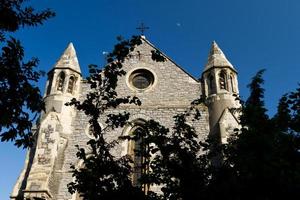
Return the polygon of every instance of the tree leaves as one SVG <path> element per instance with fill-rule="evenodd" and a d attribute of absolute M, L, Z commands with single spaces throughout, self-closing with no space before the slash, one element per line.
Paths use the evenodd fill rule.
<path fill-rule="evenodd" d="M 138 184 L 133 185 L 130 177 L 133 172 L 132 166 L 136 161 L 127 156 L 116 158 L 109 152 L 119 142 L 115 140 L 108 142 L 104 136 L 108 130 L 123 127 L 129 118 L 129 113 L 106 114 L 105 127 L 101 127 L 99 123 L 100 116 L 104 116 L 108 109 L 114 109 L 123 104 L 132 103 L 136 105 L 142 104 L 137 97 L 118 97 L 116 90 L 118 77 L 123 76 L 122 64 L 125 56 L 134 49 L 133 41 L 137 38 L 129 41 L 119 38 L 119 42 L 112 53 L 108 54 L 106 66 L 101 70 L 95 65 L 91 66 L 88 81 L 92 90 L 83 102 L 73 99 L 69 104 L 86 113 L 90 118 L 89 122 L 93 130 L 95 138 L 88 141 L 91 151 L 88 155 L 84 149 L 78 149 L 77 157 L 82 160 L 84 165 L 80 168 L 72 166 L 74 181 L 67 186 L 72 194 L 77 190 L 83 199 L 128 199 L 168 200 L 213 199 L 274 199 L 291 195 L 300 196 L 300 156 L 299 151 L 300 139 L 299 135 L 300 103 L 300 89 L 283 96 L 278 107 L 278 112 L 272 119 L 267 115 L 264 103 L 263 74 L 264 70 L 259 71 L 254 77 L 249 85 L 250 95 L 238 111 L 243 111 L 240 120 L 241 129 L 236 129 L 234 134 L 228 139 L 228 143 L 222 145 L 213 138 L 209 136 L 206 141 L 199 141 L 198 134 L 195 129 L 186 122 L 190 120 L 196 123 L 202 117 L 199 104 L 205 103 L 205 96 L 192 102 L 190 107 L 184 112 L 173 116 L 174 125 L 170 130 L 154 120 L 149 120 L 138 124 L 139 128 L 131 135 L 119 137 L 120 139 L 137 143 L 139 148 L 135 148 L 134 153 L 140 160 L 140 166 L 143 172 L 138 179 Z M 216 157 L 223 160 L 216 165 L 213 161 Z M 158 186 L 159 190 L 148 190 L 149 186 Z"/>
<path fill-rule="evenodd" d="M 34 8 L 30 6 L 24 7 L 24 1 L 22 0 L 1 0 L 0 3 L 0 32 L 14 32 L 18 30 L 19 28 L 27 26 L 35 26 L 43 24 L 44 21 L 50 18 L 55 16 L 55 13 L 48 9 L 45 10 L 40 12 L 35 12 Z"/>
<path fill-rule="evenodd" d="M 83 149 L 78 147 L 77 157 L 82 161 L 83 165 L 78 168 L 72 166 L 74 181 L 68 184 L 69 192 L 73 193 L 77 191 L 83 199 L 142 199 L 144 195 L 142 191 L 132 185 L 130 177 L 131 173 L 130 159 L 127 155 L 116 159 L 111 153 L 111 149 L 118 143 L 116 140 L 110 141 L 106 141 L 105 134 L 112 129 L 124 127 L 129 117 L 129 113 L 121 113 L 115 114 L 106 112 L 110 109 L 114 109 L 123 104 L 131 104 L 140 105 L 141 103 L 137 97 L 118 97 L 116 90 L 118 78 L 125 75 L 125 71 L 122 68 L 122 63 L 127 55 L 134 50 L 134 47 L 141 44 L 140 37 L 134 36 L 129 40 L 119 39 L 119 43 L 115 47 L 112 53 L 108 54 L 107 59 L 107 63 L 105 67 L 101 69 L 96 65 L 90 65 L 90 74 L 87 80 L 90 85 L 91 90 L 87 95 L 85 100 L 81 102 L 75 99 L 65 105 L 73 106 L 84 113 L 89 117 L 90 129 L 95 139 L 89 140 L 88 144 L 92 152 L 87 152 Z M 105 127 L 101 127 L 99 121 L 101 116 L 106 116 Z"/>
<path fill-rule="evenodd" d="M 158 50 L 152 50 L 151 52 L 151 56 L 152 60 L 156 61 L 157 62 L 162 62 L 166 61 L 166 59 L 164 55 L 162 55 L 162 53 Z"/>
<path fill-rule="evenodd" d="M 0 135 L 1 141 L 14 141 L 17 147 L 27 147 L 33 145 L 33 134 L 31 128 L 37 116 L 42 110 L 44 106 L 39 89 L 36 84 L 40 78 L 44 73 L 36 69 L 39 62 L 37 58 L 33 58 L 28 61 L 24 61 L 24 50 L 20 41 L 12 37 L 9 37 L 9 33 L 14 32 L 23 27 L 28 26 L 35 26 L 41 24 L 46 20 L 55 15 L 51 10 L 45 10 L 37 13 L 32 7 L 23 7 L 24 1 L 18 0 L 11 1 L 9 0 L 0 0 L 0 40 L 1 44 L 0 67 L 0 111 L 1 115 L 0 122 Z"/>
<path fill-rule="evenodd" d="M 297 115 L 292 115 L 292 113 L 297 113 L 298 108 L 293 106 L 298 96 L 293 96 L 294 92 L 284 95 L 280 100 L 277 114 L 271 119 L 267 116 L 264 104 L 264 98 L 262 85 L 264 81 L 262 78 L 263 71 L 259 71 L 249 85 L 251 94 L 242 108 L 241 124 L 242 128 L 223 146 L 224 163 L 217 169 L 213 175 L 213 181 L 209 184 L 210 190 L 209 194 L 211 198 L 236 199 L 270 199 L 287 198 L 290 196 L 296 196 L 300 195 L 299 189 L 300 187 L 300 173 L 299 168 L 300 164 L 299 143 L 299 136 L 295 134 L 295 130 L 292 125 Z"/>
<path fill-rule="evenodd" d="M 42 96 L 37 86 L 33 85 L 39 79 L 41 72 L 34 70 L 38 63 L 38 59 L 33 59 L 25 63 L 23 62 L 24 52 L 19 40 L 12 38 L 7 41 L 7 46 L 3 47 L 0 57 L 0 93 L 4 95 L 0 95 L 0 112 L 3 114 L 0 120 L 1 132 L 1 141 L 15 141 L 16 146 L 20 147 L 21 146 L 26 147 L 32 144 L 32 135 L 31 130 L 32 124 L 35 119 L 35 116 L 31 117 L 28 112 L 39 113 L 43 108 Z"/>

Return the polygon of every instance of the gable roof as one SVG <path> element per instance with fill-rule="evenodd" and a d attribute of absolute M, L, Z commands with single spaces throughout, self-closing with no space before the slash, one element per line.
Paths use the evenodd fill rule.
<path fill-rule="evenodd" d="M 174 61 L 168 56 L 164 53 L 158 48 L 155 46 L 149 41 L 148 41 L 144 35 L 141 36 L 142 41 L 146 42 L 149 45 L 153 48 L 158 51 L 168 60 L 180 69 L 186 74 L 190 77 L 197 82 L 201 82 L 200 81 L 188 72 L 182 67 Z"/>

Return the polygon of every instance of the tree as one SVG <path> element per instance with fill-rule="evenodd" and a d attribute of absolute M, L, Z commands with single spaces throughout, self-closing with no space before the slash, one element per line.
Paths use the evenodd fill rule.
<path fill-rule="evenodd" d="M 36 26 L 44 23 L 44 21 L 54 16 L 54 13 L 48 9 L 37 12 L 30 6 L 25 6 L 25 0 L 0 0 L 0 40 L 2 51 L 0 55 L 0 111 L 1 115 L 0 122 L 0 133 L 1 141 L 13 141 L 17 147 L 23 146 L 24 148 L 31 145 L 33 141 L 33 137 L 31 128 L 36 117 L 43 108 L 42 95 L 41 97 L 40 91 L 36 84 L 39 78 L 43 73 L 37 70 L 38 62 L 38 58 L 33 58 L 28 61 L 24 61 L 24 50 L 20 41 L 9 35 L 23 27 L 32 26 Z"/>
<path fill-rule="evenodd" d="M 174 126 L 171 133 L 168 129 L 153 120 L 145 121 L 138 130 L 131 135 L 123 136 L 121 140 L 130 140 L 138 143 L 140 148 L 134 150 L 140 161 L 140 170 L 148 173 L 142 173 L 138 180 L 138 184 L 133 184 L 131 178 L 133 171 L 132 165 L 135 161 L 127 156 L 117 158 L 112 155 L 111 151 L 118 142 L 117 140 L 108 142 L 105 136 L 111 129 L 122 127 L 128 123 L 129 113 L 112 114 L 106 111 L 112 108 L 116 108 L 122 104 L 133 103 L 137 105 L 141 103 L 136 97 L 117 97 L 116 89 L 118 78 L 126 73 L 122 69 L 122 64 L 125 58 L 141 41 L 139 37 L 134 36 L 131 40 L 124 40 L 120 38 L 112 53 L 108 54 L 107 59 L 107 64 L 102 70 L 97 66 L 91 65 L 88 80 L 92 90 L 83 102 L 74 99 L 66 105 L 74 106 L 79 110 L 84 112 L 90 118 L 89 122 L 91 126 L 95 139 L 92 139 L 87 143 L 92 151 L 88 152 L 82 148 L 78 147 L 77 158 L 83 162 L 83 166 L 79 168 L 72 166 L 74 181 L 68 185 L 69 191 L 72 193 L 78 192 L 83 199 L 190 199 L 196 195 L 200 196 L 201 192 L 197 189 L 206 185 L 208 178 L 208 174 L 206 169 L 208 164 L 205 154 L 199 154 L 202 149 L 194 129 L 186 123 L 186 118 L 190 117 L 196 120 L 200 117 L 200 113 L 195 102 L 186 112 L 174 116 Z M 158 51 L 151 51 L 153 60 L 159 62 L 165 62 L 165 57 Z M 164 186 L 161 189 L 163 194 L 157 191 L 147 191 L 150 185 Z M 99 123 L 100 116 L 106 116 L 107 118 L 105 122 L 106 126 L 102 129 Z M 188 166 L 189 170 L 183 170 L 187 168 Z"/>
<path fill-rule="evenodd" d="M 211 199 L 219 198 L 228 199 L 273 199 L 286 198 L 300 195 L 300 171 L 299 136 L 292 134 L 290 130 L 296 130 L 293 126 L 293 122 L 297 121 L 299 106 L 295 106 L 299 100 L 298 93 L 293 93 L 283 96 L 280 101 L 277 114 L 271 120 L 267 115 L 263 100 L 264 94 L 264 89 L 262 88 L 263 80 L 262 75 L 265 70 L 261 70 L 254 77 L 252 81 L 249 85 L 250 91 L 250 95 L 247 101 L 243 105 L 242 109 L 241 124 L 242 128 L 233 135 L 229 143 L 224 145 L 223 153 L 225 159 L 221 167 L 215 170 L 212 181 L 210 184 L 210 192 Z M 290 114 L 291 108 L 295 114 L 292 117 Z"/>
<path fill-rule="evenodd" d="M 135 46 L 141 44 L 141 37 L 134 36 L 129 40 L 125 40 L 118 36 L 119 43 L 114 48 L 113 52 L 107 55 L 107 65 L 102 69 L 95 65 L 90 65 L 90 75 L 87 79 L 91 89 L 83 103 L 75 99 L 66 105 L 75 106 L 78 110 L 83 111 L 89 118 L 90 127 L 95 139 L 89 140 L 88 144 L 91 150 L 89 153 L 85 149 L 78 147 L 77 158 L 83 161 L 83 167 L 78 169 L 76 166 L 72 166 L 74 181 L 68 184 L 69 191 L 73 193 L 77 191 L 84 200 L 97 199 L 143 199 L 144 195 L 142 191 L 132 185 L 130 177 L 131 172 L 130 163 L 130 159 L 126 156 L 118 158 L 112 155 L 111 151 L 117 143 L 117 141 L 108 141 L 105 137 L 108 131 L 115 128 L 122 127 L 126 124 L 129 117 L 129 113 L 123 113 L 115 114 L 107 113 L 108 109 L 115 108 L 123 104 L 133 104 L 140 105 L 140 101 L 135 97 L 118 97 L 116 90 L 118 78 L 126 74 L 122 68 L 122 64 L 129 53 L 134 50 Z M 106 126 L 102 129 L 99 122 L 101 116 L 106 116 Z"/>
<path fill-rule="evenodd" d="M 147 199 L 176 200 L 180 199 L 184 200 L 195 199 L 200 199 L 206 196 L 207 187 L 211 173 L 209 168 L 210 164 L 207 153 L 207 144 L 199 142 L 198 134 L 194 128 L 187 123 L 187 119 L 194 120 L 198 120 L 201 116 L 196 103 L 193 105 L 184 112 L 174 116 L 174 125 L 171 130 L 165 127 L 154 120 L 147 121 L 142 127 L 142 131 L 127 137 L 136 141 L 141 140 L 142 142 L 141 146 L 146 147 L 137 150 L 146 161 L 142 163 L 146 172 L 141 175 L 140 184 L 150 186 L 157 185 L 160 189 L 156 191 L 151 190 L 146 192 Z"/>
<path fill-rule="evenodd" d="M 135 150 L 141 170 L 137 185 L 133 184 L 130 177 L 134 170 L 132 166 L 135 161 L 128 157 L 115 157 L 110 153 L 119 140 L 109 141 L 104 136 L 112 129 L 123 127 L 128 121 L 130 113 L 110 114 L 107 109 L 114 109 L 123 104 L 133 103 L 139 106 L 141 102 L 135 97 L 117 97 L 116 89 L 118 78 L 126 73 L 122 68 L 122 64 L 126 56 L 141 42 L 139 37 L 134 37 L 130 40 L 124 40 L 120 38 L 112 53 L 108 54 L 106 66 L 102 69 L 94 65 L 90 66 L 90 74 L 88 81 L 92 90 L 83 102 L 74 99 L 67 105 L 72 105 L 90 117 L 89 121 L 95 138 L 89 141 L 90 152 L 78 147 L 77 157 L 84 162 L 81 168 L 72 166 L 74 181 L 67 186 L 72 194 L 77 191 L 83 199 L 132 199 L 167 200 L 212 199 L 275 199 L 292 195 L 300 195 L 300 158 L 299 149 L 300 145 L 299 130 L 300 89 L 285 95 L 280 100 L 277 114 L 271 118 L 267 115 L 264 103 L 263 75 L 264 70 L 259 71 L 254 77 L 249 85 L 250 95 L 248 99 L 242 103 L 240 122 L 242 128 L 238 130 L 229 138 L 229 142 L 216 149 L 213 138 L 209 138 L 203 142 L 197 138 L 198 134 L 194 128 L 187 123 L 188 120 L 197 120 L 202 116 L 199 111 L 198 104 L 205 103 L 203 99 L 195 100 L 185 112 L 174 116 L 174 125 L 170 130 L 154 120 L 150 120 L 140 124 L 140 128 L 131 135 L 121 137 L 122 140 L 133 141 L 139 145 Z M 158 62 L 164 61 L 164 57 L 160 52 L 152 51 L 152 59 Z M 222 162 L 218 165 L 214 165 L 211 161 L 217 154 L 222 155 Z M 106 116 L 105 127 L 99 125 L 100 116 Z M 159 190 L 151 190 L 151 186 L 158 186 Z"/>
<path fill-rule="evenodd" d="M 290 130 L 289 128 L 291 134 L 295 134 L 299 136 L 300 130 L 300 84 L 299 86 L 296 90 L 296 91 L 290 93 L 288 97 L 287 103 L 291 112 L 291 119 L 289 125 Z"/>

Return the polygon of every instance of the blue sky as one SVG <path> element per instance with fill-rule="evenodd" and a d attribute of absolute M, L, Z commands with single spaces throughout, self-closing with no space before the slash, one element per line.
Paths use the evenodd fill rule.
<path fill-rule="evenodd" d="M 201 73 L 206 62 L 211 42 L 215 40 L 239 73 L 239 86 L 242 97 L 247 97 L 248 91 L 246 87 L 252 77 L 258 70 L 263 68 L 267 70 L 265 74 L 266 104 L 270 114 L 274 114 L 278 100 L 281 95 L 296 88 L 300 78 L 300 65 L 299 61 L 300 49 L 300 0 L 216 0 L 212 1 L 206 0 L 89 0 L 82 1 L 61 0 L 33 0 L 29 3 L 37 8 L 52 8 L 58 15 L 40 27 L 23 29 L 15 34 L 23 43 L 27 58 L 38 57 L 40 61 L 40 70 L 49 71 L 69 42 L 73 42 L 77 52 L 82 71 L 86 76 L 88 64 L 102 64 L 104 60 L 102 52 L 111 50 L 116 41 L 116 36 L 121 35 L 126 38 L 139 33 L 136 28 L 142 21 L 151 28 L 144 33 L 148 40 L 155 45 L 191 74 L 198 78 Z M 0 150 L 0 200 L 9 199 L 9 194 L 24 164 L 25 150 L 18 149 L 9 143 L 0 143 Z M 46 78 L 42 78 L 39 85 L 43 92 Z"/>

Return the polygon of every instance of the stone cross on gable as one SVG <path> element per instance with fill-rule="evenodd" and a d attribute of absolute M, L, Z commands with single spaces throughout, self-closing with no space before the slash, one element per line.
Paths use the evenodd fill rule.
<path fill-rule="evenodd" d="M 135 28 L 141 32 L 141 35 L 144 35 L 145 30 L 149 29 L 149 27 L 145 26 L 146 25 L 142 22 L 139 27 Z"/>

